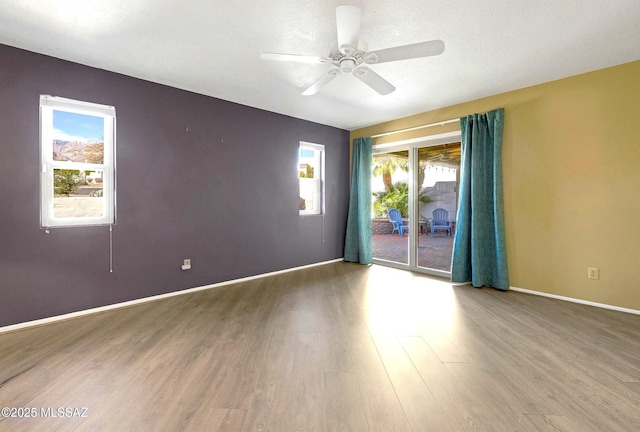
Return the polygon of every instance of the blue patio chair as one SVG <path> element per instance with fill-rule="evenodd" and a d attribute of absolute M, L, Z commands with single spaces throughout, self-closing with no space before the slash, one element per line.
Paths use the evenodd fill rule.
<path fill-rule="evenodd" d="M 397 231 L 400 237 L 403 237 L 404 232 L 409 230 L 409 226 L 403 224 L 401 213 L 398 209 L 390 209 L 388 212 L 389 219 L 393 226 L 392 234 Z"/>
<path fill-rule="evenodd" d="M 452 236 L 452 227 L 447 223 L 448 219 L 448 211 L 442 208 L 438 208 L 432 211 L 433 218 L 430 223 L 431 233 L 433 237 L 436 230 L 443 230 L 447 232 L 449 236 Z"/>

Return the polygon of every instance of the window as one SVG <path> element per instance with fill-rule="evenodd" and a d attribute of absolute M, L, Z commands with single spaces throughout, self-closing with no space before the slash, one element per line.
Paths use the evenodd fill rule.
<path fill-rule="evenodd" d="M 115 107 L 107 106 L 57 97 L 42 95 L 40 99 L 41 201 L 41 227 L 51 227 L 110 224 L 115 223 Z"/>
<path fill-rule="evenodd" d="M 299 155 L 299 171 L 300 191 L 299 189 L 300 202 L 299 215 L 305 215 L 324 214 L 324 145 L 300 142 Z"/>

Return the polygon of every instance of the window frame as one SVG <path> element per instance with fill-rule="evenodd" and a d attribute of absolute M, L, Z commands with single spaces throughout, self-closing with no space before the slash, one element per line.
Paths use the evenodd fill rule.
<path fill-rule="evenodd" d="M 301 141 L 300 140 L 298 151 L 298 168 L 299 190 L 299 194 L 301 198 L 302 186 L 304 183 L 313 184 L 314 197 L 313 201 L 318 203 L 316 208 L 310 210 L 304 209 L 299 209 L 299 216 L 320 215 L 324 215 L 325 211 L 325 154 L 326 150 L 324 145 Z M 314 157 L 317 161 L 319 169 L 314 168 L 314 178 L 306 178 L 300 177 L 300 164 L 301 166 L 300 153 L 301 150 L 310 150 L 314 152 Z"/>
<path fill-rule="evenodd" d="M 47 95 L 40 95 L 40 224 L 42 228 L 82 226 L 111 225 L 116 223 L 116 189 L 115 166 L 116 118 L 115 107 L 111 106 Z M 54 134 L 53 115 L 53 110 L 104 118 L 103 164 L 99 164 L 68 161 L 57 161 L 53 159 L 53 139 Z M 103 205 L 102 217 L 55 217 L 54 210 L 54 173 L 56 169 L 87 171 L 102 171 Z"/>

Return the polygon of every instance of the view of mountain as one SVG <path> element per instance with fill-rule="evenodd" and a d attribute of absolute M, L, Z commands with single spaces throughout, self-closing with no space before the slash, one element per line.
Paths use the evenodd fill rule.
<path fill-rule="evenodd" d="M 104 142 L 87 142 L 71 141 L 53 140 L 53 158 L 57 161 L 67 161 L 100 164 L 104 163 Z"/>

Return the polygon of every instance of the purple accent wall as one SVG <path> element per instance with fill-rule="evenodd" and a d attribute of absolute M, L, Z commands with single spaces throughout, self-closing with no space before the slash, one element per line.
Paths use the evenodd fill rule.
<path fill-rule="evenodd" d="M 5 46 L 0 44 L 0 327 L 140 298 L 325 261 L 342 257 L 348 200 L 349 170 L 349 132 L 342 130 L 209 97 Z M 113 273 L 109 272 L 109 227 L 56 228 L 47 233 L 39 227 L 39 97 L 41 93 L 115 106 L 117 115 L 117 224 L 113 228 Z M 299 140 L 326 145 L 326 215 L 300 217 L 296 166 Z M 192 259 L 192 270 L 179 269 L 184 257 Z"/>

